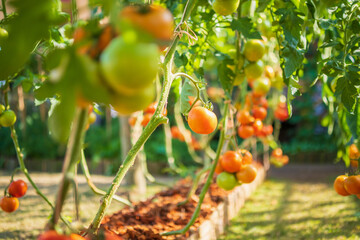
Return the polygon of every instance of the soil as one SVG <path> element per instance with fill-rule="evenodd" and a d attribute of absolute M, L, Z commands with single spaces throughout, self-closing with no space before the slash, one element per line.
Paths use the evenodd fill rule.
<path fill-rule="evenodd" d="M 132 208 L 127 207 L 112 215 L 104 218 L 102 227 L 117 234 L 125 239 L 138 240 L 152 239 L 156 240 L 167 239 L 185 239 L 200 226 L 202 222 L 208 218 L 220 202 L 222 202 L 228 193 L 218 187 L 214 180 L 210 187 L 202 205 L 200 214 L 195 223 L 185 235 L 169 236 L 161 236 L 160 233 L 170 231 L 182 229 L 189 221 L 196 207 L 198 200 L 197 196 L 204 185 L 199 186 L 196 193 L 189 202 L 180 206 L 178 204 L 185 200 L 192 183 L 188 178 L 178 182 L 173 188 L 159 192 L 152 197 L 144 201 L 137 204 Z"/>

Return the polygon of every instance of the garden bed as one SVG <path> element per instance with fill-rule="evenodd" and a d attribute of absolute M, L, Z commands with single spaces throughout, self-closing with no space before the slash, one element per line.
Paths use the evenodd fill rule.
<path fill-rule="evenodd" d="M 192 197 L 191 201 L 181 206 L 177 206 L 180 202 L 184 201 L 191 186 L 191 182 L 187 179 L 179 181 L 173 188 L 162 191 L 145 201 L 137 203 L 132 209 L 127 207 L 112 215 L 104 218 L 102 225 L 105 229 L 112 231 L 126 239 L 138 240 L 153 239 L 157 240 L 168 239 L 202 239 L 206 240 L 215 239 L 222 234 L 230 219 L 234 217 L 242 206 L 244 202 L 262 181 L 265 177 L 265 172 L 262 166 L 258 167 L 258 175 L 254 182 L 240 186 L 231 191 L 225 191 L 219 188 L 215 182 L 212 183 L 201 207 L 201 212 L 195 223 L 185 235 L 181 236 L 161 236 L 160 233 L 168 231 L 178 230 L 184 227 L 190 219 L 196 207 L 198 200 L 197 196 Z M 196 192 L 198 196 L 203 185 L 200 185 Z"/>

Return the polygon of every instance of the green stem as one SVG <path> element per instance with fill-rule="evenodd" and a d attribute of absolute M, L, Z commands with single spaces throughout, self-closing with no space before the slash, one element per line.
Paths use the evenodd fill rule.
<path fill-rule="evenodd" d="M 71 4 L 72 18 L 72 24 L 73 24 L 77 21 L 78 13 L 77 7 L 77 3 L 76 1 L 78 0 L 71 0 Z"/>
<path fill-rule="evenodd" d="M 202 203 L 209 188 L 213 179 L 213 177 L 215 170 L 217 164 L 225 141 L 225 137 L 227 126 L 227 120 L 226 122 L 228 112 L 229 104 L 230 103 L 226 103 L 224 108 L 224 112 L 223 119 L 225 119 L 223 129 L 221 130 L 220 137 L 216 153 L 216 157 L 214 161 L 209 174 L 206 182 L 202 189 L 202 190 L 199 196 L 199 200 L 195 210 L 192 216 L 192 217 L 186 226 L 182 229 L 174 231 L 166 232 L 160 234 L 164 236 L 180 234 L 185 234 L 195 222 L 200 213 Z"/>
<path fill-rule="evenodd" d="M 72 129 L 68 144 L 64 162 L 63 167 L 63 173 L 62 180 L 59 187 L 54 211 L 49 227 L 52 229 L 57 224 L 64 202 L 71 183 L 73 182 L 75 174 L 75 169 L 79 159 L 83 142 L 86 123 L 87 123 L 88 111 L 87 107 L 84 109 L 77 109 L 76 111 Z"/>
<path fill-rule="evenodd" d="M 102 220 L 105 215 L 106 211 L 111 204 L 112 198 L 115 193 L 120 185 L 125 175 L 133 164 L 136 156 L 145 143 L 156 128 L 161 124 L 167 123 L 168 119 L 162 115 L 163 110 L 168 98 L 172 82 L 171 73 L 172 60 L 178 43 L 181 36 L 177 35 L 169 48 L 168 52 L 167 52 L 162 65 L 164 70 L 164 76 L 163 87 L 159 101 L 156 110 L 147 126 L 144 129 L 141 135 L 137 141 L 132 147 L 128 153 L 123 163 L 120 167 L 111 185 L 103 199 L 100 207 L 87 232 L 96 233 L 100 226 Z M 182 23 L 186 21 L 195 5 L 196 0 L 188 0 L 188 1 L 185 7 L 183 16 L 181 22 Z"/>
<path fill-rule="evenodd" d="M 1 9 L 3 13 L 5 19 L 7 16 L 6 1 L 7 0 L 1 0 L 2 2 L 2 9 Z"/>
<path fill-rule="evenodd" d="M 106 194 L 106 192 L 96 187 L 96 186 L 92 181 L 91 177 L 86 161 L 83 149 L 81 152 L 81 157 L 80 164 L 84 175 L 88 185 L 93 192 L 98 195 L 102 195 L 102 196 Z M 114 194 L 113 199 L 128 206 L 132 207 L 132 203 L 129 201 L 128 200 Z"/>

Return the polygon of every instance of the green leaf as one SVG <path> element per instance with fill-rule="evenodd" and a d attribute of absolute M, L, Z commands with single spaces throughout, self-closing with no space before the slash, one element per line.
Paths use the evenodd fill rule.
<path fill-rule="evenodd" d="M 352 135 L 355 139 L 358 139 L 360 135 L 360 104 L 358 103 L 357 103 L 354 109 L 354 113 L 351 113 L 347 112 L 346 116 L 346 120 L 349 127 L 350 131 Z"/>
<path fill-rule="evenodd" d="M 235 20 L 233 20 L 230 25 L 231 29 L 235 31 L 239 31 L 245 38 L 252 39 L 262 39 L 261 35 L 258 31 L 255 25 L 250 18 L 246 17 L 245 17 Z"/>
<path fill-rule="evenodd" d="M 272 1 L 266 0 L 259 0 L 258 3 L 258 5 L 256 9 L 256 12 L 263 12 L 271 2 Z"/>
<path fill-rule="evenodd" d="M 187 112 L 189 110 L 190 106 L 190 105 L 189 101 L 192 100 L 188 97 L 196 97 L 196 89 L 195 87 L 190 80 L 186 79 L 184 82 L 184 83 L 181 88 L 180 101 L 180 112 L 183 114 Z"/>
<path fill-rule="evenodd" d="M 231 59 L 225 59 L 227 60 L 223 60 L 219 65 L 217 69 L 220 82 L 227 95 L 230 96 L 232 87 L 233 85 L 234 78 L 234 74 L 232 70 L 227 66 L 230 65 L 231 65 L 232 61 Z"/>
<path fill-rule="evenodd" d="M 299 50 L 292 46 L 288 45 L 284 47 L 282 51 L 282 57 L 284 58 L 284 62 L 285 68 L 284 67 L 285 77 L 288 78 L 289 78 L 295 71 L 301 67 L 304 57 L 303 52 L 300 50 Z"/>
<path fill-rule="evenodd" d="M 349 112 L 353 112 L 354 108 L 356 102 L 357 90 L 354 85 L 352 85 L 350 81 L 345 77 L 340 77 L 337 81 L 337 83 L 335 93 L 336 96 L 340 96 L 341 97 L 341 101 Z"/>
<path fill-rule="evenodd" d="M 279 23 L 283 30 L 284 31 L 285 39 L 292 47 L 296 47 L 299 43 L 302 31 L 302 25 L 305 21 L 300 17 L 302 14 L 290 8 L 291 9 L 280 9 L 275 13 L 282 16 L 281 17 Z"/>

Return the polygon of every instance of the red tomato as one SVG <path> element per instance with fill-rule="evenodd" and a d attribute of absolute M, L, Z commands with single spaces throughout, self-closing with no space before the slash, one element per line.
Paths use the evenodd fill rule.
<path fill-rule="evenodd" d="M 254 127 L 250 125 L 241 125 L 238 129 L 238 134 L 241 138 L 245 139 L 250 137 L 254 135 Z"/>
<path fill-rule="evenodd" d="M 19 198 L 23 197 L 26 193 L 27 189 L 27 184 L 22 180 L 12 181 L 8 189 L 9 194 L 14 197 Z"/>

